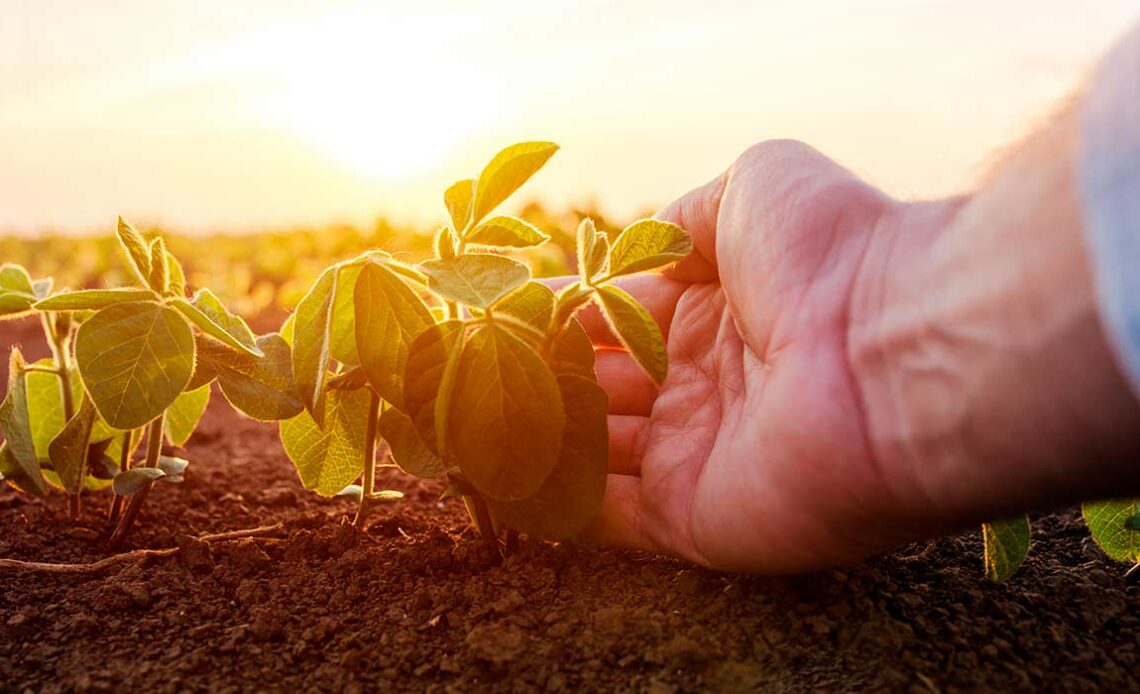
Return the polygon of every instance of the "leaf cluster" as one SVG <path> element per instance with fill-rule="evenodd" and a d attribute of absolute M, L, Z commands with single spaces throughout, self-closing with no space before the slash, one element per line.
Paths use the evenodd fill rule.
<path fill-rule="evenodd" d="M 659 268 L 684 257 L 692 247 L 688 236 L 677 226 L 648 218 L 627 226 L 612 242 L 587 218 L 579 225 L 576 244 L 581 275 L 555 291 L 532 278 L 531 268 L 514 255 L 546 243 L 548 235 L 525 220 L 495 210 L 549 160 L 558 147 L 550 142 L 523 142 L 498 152 L 476 177 L 454 183 L 443 195 L 449 220 L 435 235 L 433 258 L 412 266 L 379 250 L 328 267 L 312 285 L 281 332 L 292 344 L 292 372 L 305 411 L 280 423 L 281 438 L 306 487 L 328 496 L 341 493 L 363 475 L 367 497 L 375 448 L 382 438 L 395 464 L 412 476 L 448 478 L 450 496 L 464 496 L 473 512 L 484 508 L 494 527 L 480 529 L 495 536 L 503 528 L 556 540 L 577 535 L 598 511 L 605 485 L 607 446 L 607 397 L 595 380 L 593 348 L 575 314 L 589 303 L 597 304 L 624 345 L 657 384 L 667 376 L 667 358 L 662 332 L 648 311 L 614 284 L 623 275 Z"/>

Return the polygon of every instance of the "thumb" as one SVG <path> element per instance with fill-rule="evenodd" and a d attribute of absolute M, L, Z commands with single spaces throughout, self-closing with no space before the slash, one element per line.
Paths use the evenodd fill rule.
<path fill-rule="evenodd" d="M 694 250 L 688 257 L 666 271 L 667 276 L 684 282 L 707 282 L 716 279 L 717 273 L 716 250 L 716 231 L 718 214 L 727 176 L 728 171 L 704 185 L 691 191 L 662 209 L 655 217 L 660 220 L 670 222 L 683 228 L 693 240 Z"/>

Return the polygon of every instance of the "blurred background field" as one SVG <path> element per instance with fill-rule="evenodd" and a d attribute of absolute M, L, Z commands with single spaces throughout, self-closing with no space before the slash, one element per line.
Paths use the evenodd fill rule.
<path fill-rule="evenodd" d="M 186 235 L 170 229 L 142 226 L 139 230 L 149 238 L 161 233 L 169 249 L 182 262 L 191 290 L 206 286 L 219 295 L 230 308 L 266 327 L 290 312 L 322 270 L 332 264 L 373 248 L 384 250 L 411 264 L 429 257 L 437 226 L 398 225 L 380 217 L 367 227 L 344 224 L 233 234 Z M 114 220 L 109 220 L 105 228 L 83 235 L 46 235 L 34 238 L 0 236 L 0 263 L 23 264 L 35 278 L 53 277 L 56 288 L 86 289 L 129 285 L 132 280 L 114 233 Z M 614 234 L 631 220 L 612 220 L 588 206 L 553 210 L 536 201 L 522 206 L 520 215 L 551 236 L 551 241 L 527 256 L 535 276 L 555 276 L 575 272 L 574 232 L 581 217 L 590 216 L 600 228 Z"/>

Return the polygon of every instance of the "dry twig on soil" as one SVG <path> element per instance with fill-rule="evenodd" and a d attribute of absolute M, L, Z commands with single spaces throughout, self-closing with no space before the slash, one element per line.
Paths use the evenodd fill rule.
<path fill-rule="evenodd" d="M 158 549 L 142 549 L 116 554 L 94 562 L 78 564 L 34 562 L 0 558 L 0 569 L 13 569 L 66 574 L 91 574 L 98 573 L 119 563 L 153 557 L 170 556 L 178 553 L 182 549 L 179 547 Z M 194 539 L 201 542 L 214 542 L 261 537 L 281 531 L 284 526 L 280 523 L 267 526 L 203 535 Z"/>

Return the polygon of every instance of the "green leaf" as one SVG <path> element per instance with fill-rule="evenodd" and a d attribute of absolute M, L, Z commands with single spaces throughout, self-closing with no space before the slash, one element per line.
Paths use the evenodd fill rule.
<path fill-rule="evenodd" d="M 89 398 L 83 396 L 79 409 L 49 444 L 49 457 L 52 467 L 59 477 L 61 485 L 70 494 L 75 494 L 82 490 L 87 471 L 88 446 L 90 442 L 92 430 L 97 418 L 97 413 Z"/>
<path fill-rule="evenodd" d="M 393 408 L 388 408 L 379 418 L 379 433 L 387 443 L 394 461 L 406 473 L 423 478 L 434 478 L 443 475 L 445 471 L 443 463 L 423 441 L 410 417 Z"/>
<path fill-rule="evenodd" d="M 610 251 L 609 262 L 609 271 L 611 276 L 624 275 L 652 269 L 678 261 L 687 256 L 692 249 L 692 240 L 682 228 L 674 224 L 652 219 L 645 219 L 633 223 L 624 229 L 615 241 Z"/>
<path fill-rule="evenodd" d="M 144 238 L 128 223 L 120 215 L 117 226 L 117 235 L 119 242 L 127 256 L 129 262 L 137 277 L 144 286 L 149 286 L 149 280 L 151 272 L 149 248 Z"/>
<path fill-rule="evenodd" d="M 29 312 L 36 301 L 34 297 L 20 293 L 4 290 L 0 290 L 0 320 L 19 317 Z"/>
<path fill-rule="evenodd" d="M 549 142 L 524 142 L 509 146 L 495 155 L 482 171 L 476 183 L 473 206 L 473 219 L 476 224 L 514 192 L 540 169 L 559 148 L 556 144 Z"/>
<path fill-rule="evenodd" d="M 63 292 L 38 302 L 34 305 L 35 309 L 42 311 L 78 311 L 97 310 L 121 303 L 130 303 L 144 301 L 152 301 L 158 298 L 154 292 L 148 289 L 122 288 L 114 289 L 98 289 Z"/>
<path fill-rule="evenodd" d="M 608 237 L 603 233 L 597 231 L 593 220 L 587 217 L 582 219 L 576 233 L 576 255 L 579 273 L 588 282 L 604 271 L 609 248 Z"/>
<path fill-rule="evenodd" d="M 172 298 L 170 303 L 207 335 L 235 349 L 243 351 L 255 356 L 261 356 L 254 334 L 243 319 L 229 311 L 209 289 L 202 288 L 198 291 L 190 302 L 182 298 Z"/>
<path fill-rule="evenodd" d="M 34 284 L 31 277 L 25 268 L 19 265 L 10 263 L 5 263 L 0 266 L 0 290 L 10 292 L 18 293 L 35 297 L 36 295 Z"/>
<path fill-rule="evenodd" d="M 467 241 L 471 244 L 487 246 L 519 248 L 538 246 L 551 238 L 526 221 L 510 216 L 496 216 L 479 224 L 468 234 Z"/>
<path fill-rule="evenodd" d="M 444 192 L 444 201 L 449 213 L 452 223 L 452 227 L 457 235 L 464 232 L 471 216 L 471 205 L 474 193 L 474 187 L 475 183 L 473 179 L 465 179 L 456 182 Z"/>
<path fill-rule="evenodd" d="M 592 343 L 578 319 L 573 317 L 555 339 L 549 359 L 552 370 L 558 375 L 573 373 L 591 380 L 596 379 L 594 367 L 596 357 Z"/>
<path fill-rule="evenodd" d="M 1135 563 L 1140 562 L 1140 531 L 1127 528 L 1126 522 L 1140 512 L 1140 498 L 1088 502 L 1082 505 L 1082 513 L 1095 541 L 1110 558 L 1117 561 Z"/>
<path fill-rule="evenodd" d="M 506 256 L 486 254 L 468 254 L 445 260 L 432 260 L 421 263 L 419 267 L 428 277 L 428 287 L 443 298 L 483 309 L 489 307 L 499 299 L 526 283 L 530 278 L 530 272 L 526 265 Z"/>
<path fill-rule="evenodd" d="M 355 319 L 355 301 L 354 297 L 356 282 L 365 264 L 374 264 L 364 260 L 341 265 L 338 274 L 330 327 L 330 352 L 333 358 L 345 365 L 360 365 L 356 342 Z"/>
<path fill-rule="evenodd" d="M 179 446 L 184 445 L 195 429 L 205 411 L 210 399 L 210 387 L 206 385 L 193 390 L 189 390 L 182 393 L 167 410 L 164 425 L 166 435 L 172 444 Z"/>
<path fill-rule="evenodd" d="M 354 297 L 356 348 L 361 364 L 374 390 L 385 400 L 403 409 L 404 374 L 409 347 L 417 335 L 434 323 L 430 312 L 417 293 L 395 274 L 380 264 L 370 263 L 363 267 L 356 281 Z"/>
<path fill-rule="evenodd" d="M 455 236 L 450 227 L 445 225 L 440 227 L 433 241 L 433 249 L 435 257 L 443 259 L 455 258 L 456 250 Z"/>
<path fill-rule="evenodd" d="M 1140 511 L 1138 513 L 1127 518 L 1124 522 L 1124 528 L 1133 531 L 1140 531 Z"/>
<path fill-rule="evenodd" d="M 165 472 L 159 468 L 145 467 L 141 467 L 121 472 L 114 477 L 113 488 L 115 494 L 121 496 L 131 496 L 138 492 L 151 482 L 166 476 Z"/>
<path fill-rule="evenodd" d="M 607 422 L 608 398 L 604 390 L 592 380 L 575 375 L 559 375 L 557 381 L 566 415 L 566 423 L 556 468 L 535 494 L 519 501 L 507 502 L 487 500 L 492 516 L 502 524 L 540 538 L 552 540 L 565 540 L 578 535 L 597 514 L 601 506 L 607 479 L 608 435 Z"/>
<path fill-rule="evenodd" d="M 1023 515 L 1018 517 L 982 524 L 985 574 L 987 578 L 996 583 L 1004 582 L 1018 569 L 1027 555 L 1030 542 L 1030 524 L 1027 516 Z"/>
<path fill-rule="evenodd" d="M 404 411 L 412 420 L 424 443 L 433 451 L 438 451 L 435 410 L 447 365 L 464 333 L 464 324 L 460 321 L 449 321 L 441 324 L 429 326 L 410 345 L 405 371 L 404 392 Z"/>
<path fill-rule="evenodd" d="M 448 447 L 467 479 L 488 498 L 509 501 L 523 499 L 535 493 L 549 476 L 557 463 L 566 419 L 555 376 L 534 349 L 502 328 L 490 324 L 476 331 L 463 349 L 457 370 L 447 426 Z"/>
<path fill-rule="evenodd" d="M 187 290 L 185 273 L 179 261 L 168 251 L 166 254 L 166 261 L 168 269 L 168 288 L 167 295 L 177 297 L 184 297 Z"/>
<path fill-rule="evenodd" d="M 292 418 L 305 408 L 298 395 L 291 366 L 291 352 L 289 346 L 281 336 L 274 332 L 257 338 L 257 345 L 263 356 L 255 357 L 246 353 L 236 353 L 216 343 L 201 343 L 199 349 L 199 362 L 216 374 L 223 396 L 238 410 L 259 421 L 273 421 Z"/>
<path fill-rule="evenodd" d="M 166 295 L 169 288 L 169 279 L 165 244 L 161 237 L 157 237 L 150 243 L 150 263 L 151 269 L 148 281 L 152 289 L 160 294 Z"/>
<path fill-rule="evenodd" d="M 17 485 L 21 490 L 39 497 L 45 497 L 48 491 L 40 469 L 31 430 L 28 409 L 25 370 L 26 363 L 18 347 L 13 347 L 10 354 L 8 386 L 6 396 L 0 404 L 0 431 L 4 433 L 5 441 L 3 458 L 0 462 L 0 472 L 6 480 Z"/>
<path fill-rule="evenodd" d="M 341 371 L 326 381 L 326 389 L 345 389 L 352 390 L 367 387 L 369 384 L 367 375 L 362 367 L 358 366 L 354 366 Z"/>
<path fill-rule="evenodd" d="M 195 345 L 192 331 L 179 313 L 158 303 L 139 302 L 114 305 L 101 310 L 80 326 L 76 340 L 76 359 L 84 385 L 99 413 L 108 424 L 117 429 L 131 429 L 139 427 L 163 413 L 182 392 L 190 380 L 194 367 Z"/>
<path fill-rule="evenodd" d="M 43 460 L 49 458 L 49 444 L 60 432 L 66 424 L 60 379 L 56 374 L 39 371 L 28 371 L 25 380 L 29 423 L 37 458 Z M 83 388 L 77 370 L 72 368 L 69 381 L 71 386 L 73 403 L 79 403 L 84 396 Z M 35 362 L 35 366 L 55 369 L 55 364 L 52 359 L 44 359 Z"/>
<path fill-rule="evenodd" d="M 332 390 L 326 394 L 326 421 L 322 429 L 307 411 L 280 423 L 280 432 L 285 451 L 294 464 L 305 487 L 325 496 L 333 496 L 357 479 L 363 470 L 368 406 L 371 396 L 366 390 Z"/>
<path fill-rule="evenodd" d="M 493 307 L 496 315 L 500 316 L 504 315 L 509 316 L 530 326 L 543 335 L 549 329 L 554 307 L 554 293 L 542 283 L 530 281 L 498 301 Z"/>
<path fill-rule="evenodd" d="M 331 357 L 331 332 L 334 300 L 337 290 L 338 268 L 333 267 L 324 271 L 298 305 L 294 313 L 292 363 L 295 382 L 303 404 L 318 424 L 324 421 L 323 391 Z"/>
<path fill-rule="evenodd" d="M 605 286 L 597 288 L 597 294 L 604 314 L 615 334 L 643 369 L 656 384 L 660 385 L 666 378 L 668 362 L 665 342 L 660 329 L 649 312 L 639 304 L 629 295 L 616 287 Z"/>

